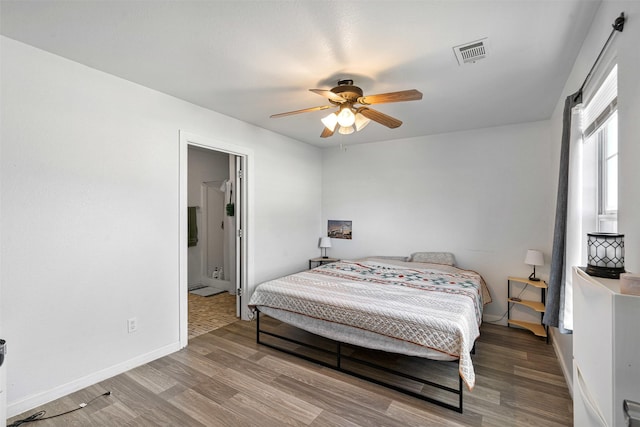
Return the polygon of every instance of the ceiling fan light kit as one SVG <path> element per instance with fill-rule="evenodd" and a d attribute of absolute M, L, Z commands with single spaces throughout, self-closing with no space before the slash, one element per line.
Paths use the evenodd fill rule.
<path fill-rule="evenodd" d="M 339 80 L 337 86 L 330 90 L 318 89 L 309 89 L 310 91 L 327 98 L 330 103 L 340 108 L 337 113 L 332 113 L 321 119 L 324 127 L 321 137 L 325 138 L 333 135 L 338 125 L 338 133 L 346 135 L 364 129 L 372 120 L 391 129 L 399 127 L 403 122 L 367 106 L 371 105 L 385 103 L 410 101 L 422 99 L 422 93 L 415 89 L 368 96 L 364 96 L 362 89 L 353 85 L 353 80 Z M 275 118 L 308 112 L 323 110 L 332 107 L 327 105 L 271 115 L 271 118 Z M 364 107 L 354 108 L 354 104 L 360 104 Z"/>
<path fill-rule="evenodd" d="M 339 113 L 337 117 L 338 123 L 342 127 L 348 127 L 352 126 L 355 122 L 355 116 L 350 106 L 342 106 Z"/>
<path fill-rule="evenodd" d="M 321 120 L 325 127 L 333 133 L 338 122 L 338 118 L 336 114 L 334 113 L 330 113 L 330 114 L 323 118 Z"/>
<path fill-rule="evenodd" d="M 371 121 L 371 120 L 365 117 L 365 116 L 358 112 L 355 116 L 355 122 L 354 124 L 357 132 L 361 130 L 368 125 Z"/>

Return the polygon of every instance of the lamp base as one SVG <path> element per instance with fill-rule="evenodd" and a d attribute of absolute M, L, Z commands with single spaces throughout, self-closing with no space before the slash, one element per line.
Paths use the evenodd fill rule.
<path fill-rule="evenodd" d="M 536 282 L 540 281 L 540 278 L 535 277 L 535 272 L 531 274 L 528 278 L 528 280 Z"/>
<path fill-rule="evenodd" d="M 327 259 L 330 257 L 326 256 L 322 256 L 323 259 Z"/>
<path fill-rule="evenodd" d="M 625 269 L 623 268 L 605 267 L 601 267 L 597 266 L 587 265 L 586 273 L 592 276 L 606 278 L 615 279 L 619 279 L 621 273 L 625 273 Z"/>

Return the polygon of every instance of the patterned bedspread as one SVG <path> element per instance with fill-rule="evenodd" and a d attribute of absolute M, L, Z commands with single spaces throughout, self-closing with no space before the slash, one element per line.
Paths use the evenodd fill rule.
<path fill-rule="evenodd" d="M 451 267 L 413 268 L 402 263 L 389 263 L 369 260 L 365 261 L 340 261 L 257 285 L 249 303 L 250 308 L 266 306 L 370 331 L 382 335 L 426 347 L 459 359 L 459 372 L 470 391 L 476 382 L 470 352 L 479 333 L 482 316 L 484 285 L 481 277 L 476 273 Z"/>

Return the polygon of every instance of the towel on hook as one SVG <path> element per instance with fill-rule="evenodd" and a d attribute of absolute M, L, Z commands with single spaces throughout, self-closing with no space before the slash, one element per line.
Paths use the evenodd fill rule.
<path fill-rule="evenodd" d="M 198 235 L 197 222 L 196 211 L 197 207 L 188 207 L 188 247 L 196 246 L 198 242 Z"/>

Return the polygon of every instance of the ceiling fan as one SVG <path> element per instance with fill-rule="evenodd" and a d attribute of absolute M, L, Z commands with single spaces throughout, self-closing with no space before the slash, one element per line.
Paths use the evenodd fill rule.
<path fill-rule="evenodd" d="M 325 127 L 321 135 L 324 138 L 332 136 L 336 130 L 342 134 L 349 134 L 362 129 L 372 120 L 390 128 L 396 128 L 402 125 L 402 121 L 368 107 L 369 105 L 418 100 L 422 99 L 423 94 L 416 89 L 374 95 L 364 96 L 362 89 L 353 85 L 353 80 L 338 80 L 338 85 L 330 90 L 318 89 L 309 89 L 310 91 L 327 98 L 332 105 L 326 105 L 271 115 L 270 118 L 275 118 L 338 107 L 338 111 L 321 119 Z M 357 103 L 362 106 L 356 107 Z"/>

